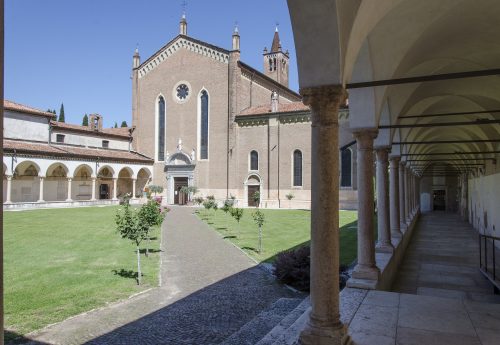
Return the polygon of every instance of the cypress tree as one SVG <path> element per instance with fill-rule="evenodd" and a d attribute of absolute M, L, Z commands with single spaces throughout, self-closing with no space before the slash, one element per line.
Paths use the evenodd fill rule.
<path fill-rule="evenodd" d="M 126 121 L 122 121 L 121 126 L 122 127 L 128 127 L 128 126 Z"/>
<path fill-rule="evenodd" d="M 118 128 L 117 122 L 115 120 L 114 128 Z"/>
<path fill-rule="evenodd" d="M 89 125 L 88 120 L 88 116 L 89 115 L 85 114 L 82 121 L 82 126 L 87 126 Z"/>
<path fill-rule="evenodd" d="M 65 121 L 64 106 L 62 102 L 61 104 L 59 116 L 58 122 L 62 122 L 64 123 Z"/>

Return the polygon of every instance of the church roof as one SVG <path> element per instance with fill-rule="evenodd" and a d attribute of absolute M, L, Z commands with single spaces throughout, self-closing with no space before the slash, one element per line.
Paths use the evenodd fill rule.
<path fill-rule="evenodd" d="M 273 40 L 271 48 L 271 53 L 279 52 L 281 47 L 279 35 L 277 28 L 274 34 Z"/>
<path fill-rule="evenodd" d="M 293 102 L 289 103 L 282 103 L 278 104 L 278 108 L 277 112 L 272 112 L 271 104 L 267 104 L 253 107 L 250 107 L 245 109 L 237 115 L 239 117 L 261 115 L 266 115 L 283 113 L 302 112 L 310 112 L 310 108 L 301 102 Z"/>
<path fill-rule="evenodd" d="M 31 115 L 34 115 L 48 118 L 52 118 L 56 115 L 54 114 L 21 104 L 12 101 L 6 100 L 4 100 L 4 109 L 22 113 L 27 113 Z"/>
<path fill-rule="evenodd" d="M 50 144 L 43 142 L 3 139 L 3 148 L 5 153 L 12 153 L 15 149 L 16 154 L 23 154 L 32 156 L 51 157 L 55 157 L 65 159 L 84 159 L 93 161 L 98 159 L 102 161 L 119 162 L 130 162 L 152 164 L 153 159 L 132 151 L 118 150 L 67 145 L 55 144 Z"/>
<path fill-rule="evenodd" d="M 301 95 L 290 89 L 273 79 L 267 76 L 263 73 L 252 67 L 251 66 L 240 61 L 238 61 L 238 66 L 243 70 L 247 70 L 254 78 L 256 77 L 272 85 L 272 88 L 279 90 L 280 95 L 284 96 L 288 98 L 293 101 L 299 101 L 302 99 Z"/>
<path fill-rule="evenodd" d="M 98 131 L 92 129 L 87 126 L 83 126 L 74 124 L 62 123 L 64 122 L 51 121 L 51 126 L 55 129 L 60 129 L 58 130 L 77 132 L 85 134 L 90 134 L 100 136 L 109 136 L 123 138 L 130 138 L 130 133 L 131 127 L 109 128 L 104 128 Z"/>

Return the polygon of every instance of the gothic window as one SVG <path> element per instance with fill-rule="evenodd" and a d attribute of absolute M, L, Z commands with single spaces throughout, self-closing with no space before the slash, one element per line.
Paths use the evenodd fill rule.
<path fill-rule="evenodd" d="M 302 186 L 302 152 L 299 150 L 295 150 L 293 153 L 293 186 Z"/>
<path fill-rule="evenodd" d="M 275 57 L 273 60 L 273 70 L 276 71 L 277 69 L 277 62 Z"/>
<path fill-rule="evenodd" d="M 258 152 L 254 150 L 250 152 L 250 170 L 255 171 L 259 170 L 258 169 L 259 163 Z"/>
<path fill-rule="evenodd" d="M 273 61 L 270 57 L 269 59 L 269 71 L 272 71 L 273 69 Z"/>
<path fill-rule="evenodd" d="M 341 187 L 351 187 L 352 185 L 351 162 L 352 158 L 350 149 L 345 149 L 341 151 L 341 184 L 340 182 Z"/>
<path fill-rule="evenodd" d="M 209 97 L 207 91 L 203 90 L 200 97 L 200 112 L 201 110 L 200 119 L 200 159 L 208 159 L 208 137 L 209 131 L 208 133 L 209 113 L 208 114 L 209 106 Z"/>
<path fill-rule="evenodd" d="M 163 161 L 164 159 L 165 141 L 165 102 L 164 98 L 160 96 L 158 102 L 158 134 L 157 143 L 158 147 L 157 154 L 158 152 L 157 159 L 159 161 Z"/>

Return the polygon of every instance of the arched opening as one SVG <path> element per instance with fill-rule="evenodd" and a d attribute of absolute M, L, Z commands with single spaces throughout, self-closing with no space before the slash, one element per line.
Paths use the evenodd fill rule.
<path fill-rule="evenodd" d="M 146 168 L 141 168 L 138 173 L 137 176 L 135 195 L 139 197 L 142 197 L 146 186 L 149 182 L 151 178 L 151 172 Z"/>
<path fill-rule="evenodd" d="M 11 196 L 12 202 L 36 202 L 39 198 L 39 190 L 40 182 L 38 177 L 40 169 L 36 163 L 29 161 L 24 161 L 15 167 L 12 183 L 12 189 Z"/>
<path fill-rule="evenodd" d="M 166 107 L 164 98 L 161 95 L 158 99 L 157 108 L 158 126 L 157 149 L 157 161 L 164 161 L 165 153 L 166 119 Z"/>
<path fill-rule="evenodd" d="M 122 169 L 121 169 L 118 175 L 117 186 L 117 197 L 120 198 L 124 197 L 126 194 L 130 194 L 131 197 L 132 195 L 133 184 L 132 179 L 132 170 L 129 168 L 124 168 Z"/>
<path fill-rule="evenodd" d="M 248 170 L 254 171 L 258 171 L 259 169 L 259 159 L 258 152 L 254 150 L 253 149 L 250 153 L 250 169 Z"/>
<path fill-rule="evenodd" d="M 7 178 L 6 174 L 7 170 L 7 167 L 4 162 L 3 165 L 3 200 L 2 204 L 3 203 L 7 200 Z"/>
<path fill-rule="evenodd" d="M 203 160 L 208 159 L 209 155 L 208 150 L 209 152 L 209 96 L 207 90 L 202 90 L 200 94 L 199 107 L 199 113 L 200 111 L 199 120 L 199 158 Z"/>
<path fill-rule="evenodd" d="M 261 190 L 261 178 L 257 175 L 250 175 L 245 183 L 245 190 L 246 190 L 245 194 L 247 201 L 247 205 L 250 207 L 258 207 L 262 199 Z"/>
<path fill-rule="evenodd" d="M 293 153 L 293 186 L 296 187 L 301 187 L 303 182 L 302 181 L 302 152 L 299 150 L 295 150 Z"/>
<path fill-rule="evenodd" d="M 80 165 L 75 171 L 72 184 L 72 200 L 92 200 L 92 169 L 87 165 Z"/>
<path fill-rule="evenodd" d="M 97 199 L 111 199 L 113 195 L 114 182 L 113 184 L 114 171 L 108 166 L 104 166 L 100 168 L 97 176 L 98 194 Z"/>
<path fill-rule="evenodd" d="M 42 199 L 46 201 L 63 201 L 67 199 L 68 179 L 67 180 L 68 172 L 68 168 L 64 164 L 60 163 L 54 163 L 48 168 L 46 173 L 46 177 L 44 181 L 44 194 Z"/>

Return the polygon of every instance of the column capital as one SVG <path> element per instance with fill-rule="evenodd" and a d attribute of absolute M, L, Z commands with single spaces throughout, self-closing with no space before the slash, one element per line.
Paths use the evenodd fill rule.
<path fill-rule="evenodd" d="M 373 140 L 377 137 L 378 133 L 378 130 L 374 128 L 369 128 L 365 129 L 356 129 L 352 131 L 352 134 L 354 138 L 355 138 L 357 142 L 358 150 L 373 150 Z"/>
<path fill-rule="evenodd" d="M 377 160 L 381 160 L 388 161 L 389 151 L 390 153 L 390 148 L 388 147 L 375 147 L 376 157 L 377 155 Z"/>
<path fill-rule="evenodd" d="M 45 178 L 45 176 L 38 176 L 40 180 L 46 179 Z"/>
<path fill-rule="evenodd" d="M 390 156 L 389 159 L 389 164 L 391 169 L 399 169 L 399 166 L 401 157 L 399 156 Z"/>
<path fill-rule="evenodd" d="M 67 177 L 67 181 L 70 182 L 72 182 L 73 178 L 71 177 Z"/>
<path fill-rule="evenodd" d="M 9 181 L 13 179 L 13 176 L 11 175 L 6 175 L 7 180 L 9 180 Z"/>
<path fill-rule="evenodd" d="M 311 107 L 312 109 L 312 126 L 326 126 L 336 124 L 338 123 L 338 109 L 341 104 L 344 103 L 347 97 L 347 92 L 342 85 L 324 85 L 326 86 L 309 87 L 300 89 L 300 93 L 303 97 L 303 103 Z"/>

